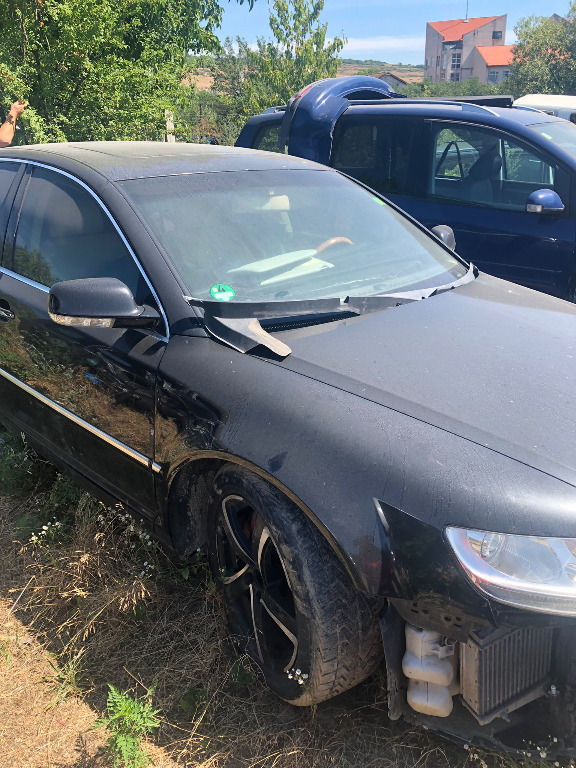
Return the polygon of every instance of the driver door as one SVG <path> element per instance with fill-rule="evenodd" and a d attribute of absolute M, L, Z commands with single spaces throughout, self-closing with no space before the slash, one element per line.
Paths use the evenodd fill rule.
<path fill-rule="evenodd" d="M 154 477 L 160 468 L 154 463 L 153 427 L 156 374 L 166 343 L 162 328 L 155 332 L 134 328 L 69 327 L 57 324 L 48 317 L 48 290 L 55 282 L 86 277 L 116 277 L 129 286 L 139 304 L 149 304 L 160 310 L 144 275 L 113 220 L 95 196 L 73 178 L 50 169 L 29 165 L 20 186 L 10 222 L 0 275 L 0 306 L 10 309 L 10 319 L 0 324 L 0 411 L 13 427 L 24 432 L 34 445 L 149 518 L 155 515 Z"/>

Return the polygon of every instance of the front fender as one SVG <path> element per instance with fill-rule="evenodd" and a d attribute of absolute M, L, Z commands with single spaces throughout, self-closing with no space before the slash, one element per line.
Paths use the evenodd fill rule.
<path fill-rule="evenodd" d="M 156 461 L 162 465 L 166 484 L 185 462 L 208 457 L 243 463 L 282 489 L 313 521 L 350 568 L 365 591 L 395 599 L 439 602 L 488 616 L 487 603 L 464 578 L 442 535 L 447 524 L 535 535 L 576 536 L 572 513 L 576 506 L 576 488 L 478 444 L 384 406 L 253 355 L 243 355 L 208 338 L 176 336 L 171 339 L 161 364 L 156 423 Z M 387 530 L 381 509 L 396 510 L 387 514 L 394 534 Z"/>

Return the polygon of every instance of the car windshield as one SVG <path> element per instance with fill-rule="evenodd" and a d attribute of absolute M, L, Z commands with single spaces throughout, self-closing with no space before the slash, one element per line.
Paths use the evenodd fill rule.
<path fill-rule="evenodd" d="M 576 125 L 566 120 L 560 120 L 556 121 L 529 125 L 527 127 L 549 141 L 573 156 L 576 157 Z"/>
<path fill-rule="evenodd" d="M 441 286 L 465 276 L 468 267 L 372 193 L 331 170 L 271 170 L 189 174 L 124 181 L 120 183 L 129 199 L 142 215 L 171 260 L 191 296 L 203 300 L 263 302 L 376 295 L 410 289 Z"/>

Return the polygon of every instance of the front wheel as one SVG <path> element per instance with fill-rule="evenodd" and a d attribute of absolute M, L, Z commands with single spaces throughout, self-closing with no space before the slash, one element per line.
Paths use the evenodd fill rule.
<path fill-rule="evenodd" d="M 381 643 L 377 620 L 366 599 L 357 591 L 325 540 L 297 507 L 260 477 L 241 468 L 226 466 L 216 475 L 214 500 L 211 508 L 209 554 L 211 567 L 221 587 L 231 630 L 242 651 L 248 654 L 259 666 L 272 690 L 284 700 L 297 705 L 309 705 L 342 693 L 367 677 L 381 658 Z"/>

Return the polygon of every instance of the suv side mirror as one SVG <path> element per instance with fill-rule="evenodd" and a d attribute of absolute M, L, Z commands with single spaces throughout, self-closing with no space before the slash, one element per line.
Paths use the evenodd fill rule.
<path fill-rule="evenodd" d="M 555 191 L 548 189 L 542 189 L 532 192 L 528 197 L 526 205 L 526 211 L 531 213 L 546 214 L 561 213 L 565 209 L 561 199 Z"/>
<path fill-rule="evenodd" d="M 137 326 L 152 328 L 157 324 L 160 315 L 154 309 L 137 305 L 129 288 L 117 278 L 90 278 L 65 281 L 53 285 L 49 292 L 48 312 L 52 320 L 60 325 L 83 327 L 101 327 L 105 328 Z"/>
<path fill-rule="evenodd" d="M 449 248 L 454 251 L 456 247 L 455 235 L 451 227 L 447 225 L 437 225 L 430 230 L 437 237 Z"/>

